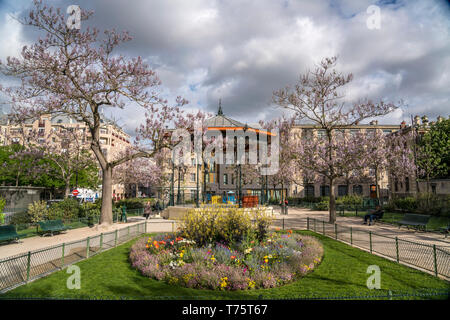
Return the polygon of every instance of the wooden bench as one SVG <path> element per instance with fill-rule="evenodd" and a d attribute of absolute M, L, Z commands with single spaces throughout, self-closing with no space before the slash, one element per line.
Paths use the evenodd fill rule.
<path fill-rule="evenodd" d="M 43 235 L 45 234 L 49 234 L 53 235 L 54 232 L 58 233 L 64 231 L 66 231 L 68 228 L 63 224 L 62 220 L 45 220 L 47 221 L 42 221 L 38 222 L 41 232 L 39 232 Z"/>
<path fill-rule="evenodd" d="M 409 226 L 417 227 L 418 228 L 422 228 L 422 226 L 426 232 L 426 226 L 428 222 L 431 217 L 430 215 L 425 215 L 417 214 L 407 213 L 403 216 L 402 220 L 397 222 L 399 225 L 399 229 L 402 225 L 406 225 L 409 229 Z"/>
<path fill-rule="evenodd" d="M 0 226 L 0 241 L 10 241 L 14 240 L 18 241 L 19 237 L 19 236 L 16 231 L 16 227 L 13 225 L 6 225 L 4 226 Z"/>

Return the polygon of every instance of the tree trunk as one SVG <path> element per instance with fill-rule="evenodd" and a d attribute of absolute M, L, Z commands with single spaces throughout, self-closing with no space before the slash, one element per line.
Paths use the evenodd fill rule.
<path fill-rule="evenodd" d="M 105 169 L 102 170 L 102 202 L 100 220 L 100 225 L 110 225 L 113 223 L 112 210 L 112 174 L 113 168 L 108 165 Z"/>
<path fill-rule="evenodd" d="M 70 194 L 70 181 L 65 181 L 65 186 L 64 199 L 67 199 Z"/>
<path fill-rule="evenodd" d="M 331 180 L 330 178 L 330 191 L 329 210 L 329 222 L 331 223 L 335 223 L 336 221 L 336 210 L 335 193 L 335 189 L 332 178 Z"/>

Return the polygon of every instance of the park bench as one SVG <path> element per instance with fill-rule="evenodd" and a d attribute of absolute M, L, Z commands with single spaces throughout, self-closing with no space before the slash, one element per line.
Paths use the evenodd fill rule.
<path fill-rule="evenodd" d="M 6 241 L 17 240 L 19 239 L 19 235 L 17 234 L 16 229 L 14 225 L 7 225 L 3 226 L 0 226 L 0 241 Z"/>
<path fill-rule="evenodd" d="M 409 226 L 420 228 L 423 227 L 426 232 L 426 226 L 431 216 L 418 214 L 407 213 L 403 216 L 402 220 L 397 222 L 399 225 L 399 229 L 402 225 L 406 225 L 409 229 Z"/>
<path fill-rule="evenodd" d="M 63 223 L 62 220 L 45 220 L 47 221 L 42 221 L 38 222 L 39 226 L 41 230 L 41 234 L 49 234 L 53 235 L 54 232 L 58 233 L 64 231 L 68 229 Z"/>

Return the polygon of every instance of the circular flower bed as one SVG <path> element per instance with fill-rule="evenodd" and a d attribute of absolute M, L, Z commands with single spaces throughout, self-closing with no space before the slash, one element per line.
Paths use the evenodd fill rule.
<path fill-rule="evenodd" d="M 241 241 L 231 243 L 219 242 L 198 246 L 195 241 L 172 234 L 162 234 L 149 238 L 142 238 L 131 247 L 130 258 L 132 265 L 148 277 L 191 288 L 206 289 L 237 290 L 268 288 L 279 286 L 293 281 L 311 271 L 320 263 L 323 253 L 323 247 L 315 237 L 296 234 L 289 231 L 285 233 L 269 233 L 262 242 L 254 238 L 245 238 Z"/>

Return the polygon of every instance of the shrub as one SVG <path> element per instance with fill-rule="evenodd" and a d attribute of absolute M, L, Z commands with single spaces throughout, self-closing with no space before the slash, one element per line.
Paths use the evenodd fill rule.
<path fill-rule="evenodd" d="M 322 200 L 321 202 L 317 203 L 314 205 L 314 209 L 320 211 L 325 211 L 329 210 L 329 200 Z"/>
<path fill-rule="evenodd" d="M 271 218 L 261 209 L 247 210 L 240 208 L 212 207 L 202 207 L 204 208 L 190 210 L 184 215 L 180 229 L 183 236 L 193 240 L 200 244 L 223 241 L 228 242 L 240 241 L 246 236 L 253 233 L 257 239 L 263 239 L 267 233 L 268 228 L 271 222 Z M 252 219 L 256 227 L 252 229 Z"/>
<path fill-rule="evenodd" d="M 47 218 L 50 220 L 58 219 L 67 220 L 73 220 L 78 218 L 80 213 L 80 205 L 78 201 L 74 199 L 68 198 L 62 201 L 52 204 L 50 208 L 48 209 L 48 213 Z"/>
<path fill-rule="evenodd" d="M 6 204 L 6 200 L 4 198 L 0 197 L 0 213 L 3 213 L 4 208 Z"/>
<path fill-rule="evenodd" d="M 88 218 L 92 217 L 99 216 L 101 212 L 101 202 L 92 203 L 90 202 L 86 202 L 81 204 L 79 213 L 79 217 L 84 218 Z"/>
<path fill-rule="evenodd" d="M 394 209 L 398 210 L 409 211 L 415 211 L 417 208 L 417 203 L 415 198 L 413 197 L 406 197 L 402 198 L 395 198 L 391 200 L 391 205 Z"/>
<path fill-rule="evenodd" d="M 336 204 L 343 205 L 348 205 L 352 206 L 357 205 L 362 205 L 363 203 L 363 199 L 361 196 L 355 195 L 347 195 L 345 196 L 340 197 L 336 200 Z"/>
<path fill-rule="evenodd" d="M 131 198 L 127 199 L 123 199 L 115 203 L 115 206 L 118 207 L 126 206 L 127 209 L 140 209 L 144 208 L 145 203 L 149 201 L 152 202 L 152 205 L 155 201 L 155 199 L 151 198 Z"/>
<path fill-rule="evenodd" d="M 4 198 L 0 197 L 0 224 L 4 224 L 5 220 L 5 214 L 3 212 L 4 208 L 6 204 L 6 200 Z"/>
<path fill-rule="evenodd" d="M 48 212 L 47 205 L 45 201 L 36 201 L 30 204 L 29 203 L 27 214 L 31 223 L 36 223 L 43 220 L 48 216 Z"/>
<path fill-rule="evenodd" d="M 433 215 L 443 216 L 447 216 L 450 211 L 450 195 L 445 196 L 441 196 L 431 193 L 421 193 L 417 196 L 416 201 L 417 211 Z"/>
<path fill-rule="evenodd" d="M 22 211 L 24 212 L 17 212 L 12 215 L 9 220 L 9 224 L 20 225 L 31 223 L 31 221 L 30 217 L 26 211 Z"/>

